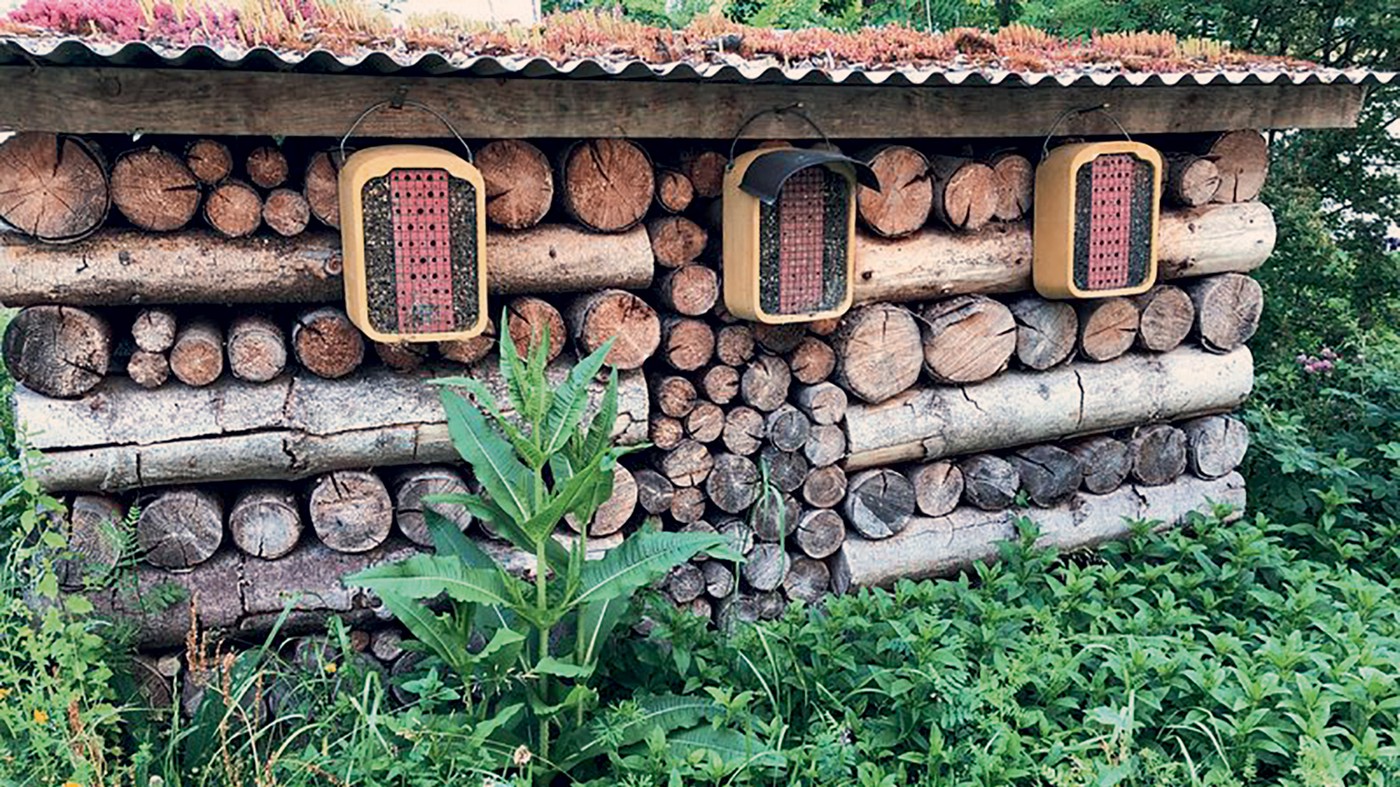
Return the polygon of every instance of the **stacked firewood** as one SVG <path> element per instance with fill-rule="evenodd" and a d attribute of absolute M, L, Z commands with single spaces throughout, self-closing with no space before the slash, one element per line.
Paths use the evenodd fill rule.
<path fill-rule="evenodd" d="M 561 539 L 587 528 L 592 546 L 604 550 L 647 520 L 666 529 L 725 533 L 746 558 L 742 565 L 703 559 L 675 570 L 658 586 L 676 605 L 727 623 L 770 617 L 843 588 L 955 571 L 994 554 L 1021 514 L 1048 519 L 1046 543 L 1069 548 L 1121 534 L 1121 516 L 1179 522 L 1207 498 L 1239 502 L 1236 466 L 1248 440 L 1239 421 L 1220 415 L 1238 406 L 1253 385 L 1247 342 L 1259 323 L 1261 290 L 1249 275 L 1272 251 L 1275 225 L 1257 196 L 1268 160 L 1261 135 L 1240 131 L 1203 140 L 1168 138 L 1158 286 L 1140 297 L 1051 302 L 1030 293 L 1034 153 L 1025 148 L 866 146 L 883 189 L 859 191 L 854 308 L 839 319 L 789 327 L 743 323 L 722 306 L 719 210 L 727 156 L 704 144 L 641 145 L 619 138 L 542 146 L 521 140 L 494 140 L 476 149 L 487 197 L 490 328 L 478 339 L 429 345 L 377 345 L 360 334 L 342 311 L 336 178 L 341 154 L 323 141 L 188 140 L 138 148 L 48 134 L 21 134 L 0 146 L 0 219 L 20 232 L 0 234 L 0 302 L 23 307 L 4 336 L 4 361 L 19 382 L 15 411 L 47 460 L 32 471 L 47 488 L 71 494 L 73 560 L 65 564 L 65 586 L 79 588 L 135 548 L 142 556 L 137 586 L 178 583 L 199 599 L 200 624 L 254 637 L 275 621 L 286 598 L 298 597 L 293 628 L 309 631 L 332 613 L 379 631 L 373 598 L 338 585 L 346 572 L 427 547 L 421 496 L 471 487 L 448 436 L 433 377 L 470 374 L 503 394 L 491 352 L 503 332 L 524 348 L 545 343 L 556 380 L 574 359 L 613 341 L 608 361 L 621 371 L 617 440 L 652 445 L 617 470 L 613 494 L 590 523 L 566 521 Z M 160 648 L 180 642 L 190 622 L 186 608 L 142 619 L 144 641 Z M 460 513 L 465 531 L 521 571 L 531 564 Z M 124 542 L 104 528 L 134 504 L 139 513 Z M 108 609 L 134 613 L 139 609 L 116 588 L 99 591 Z"/>

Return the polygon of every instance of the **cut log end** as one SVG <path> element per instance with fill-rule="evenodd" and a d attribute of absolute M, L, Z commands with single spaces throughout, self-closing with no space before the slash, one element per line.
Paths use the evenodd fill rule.
<path fill-rule="evenodd" d="M 179 329 L 175 343 L 170 352 L 170 364 L 172 372 L 181 382 L 194 387 L 206 386 L 216 381 L 224 370 L 224 335 L 218 325 L 211 320 L 198 318 L 184 325 Z"/>
<path fill-rule="evenodd" d="M 216 496 L 202 490 L 181 488 L 170 490 L 160 494 L 143 507 L 136 524 L 137 540 L 147 562 L 165 568 L 188 568 L 203 562 L 213 556 L 222 542 L 224 522 L 222 505 Z"/>
<path fill-rule="evenodd" d="M 12 319 L 4 334 L 3 353 L 6 368 L 16 381 L 38 393 L 55 398 L 78 398 L 95 388 L 107 374 L 112 352 L 112 331 L 107 321 L 94 312 L 63 306 L 37 306 L 24 309 Z"/>
<path fill-rule="evenodd" d="M 655 353 L 661 342 L 661 321 L 655 310 L 639 297 L 623 290 L 604 290 L 578 298 L 569 309 L 569 323 L 570 329 L 583 354 L 592 353 L 610 339 L 614 340 L 606 359 L 607 364 L 622 370 L 638 368 Z"/>
<path fill-rule="evenodd" d="M 209 226 L 221 235 L 228 238 L 239 238 L 248 236 L 257 230 L 262 221 L 263 205 L 261 197 L 253 187 L 238 180 L 227 180 L 214 188 L 204 204 L 204 217 Z"/>
<path fill-rule="evenodd" d="M 663 210 L 670 213 L 682 213 L 691 205 L 695 195 L 694 188 L 687 176 L 679 171 L 667 169 L 657 172 L 657 190 L 656 197 L 657 205 Z"/>
<path fill-rule="evenodd" d="M 887 467 L 859 472 L 850 478 L 843 508 L 846 521 L 864 537 L 871 539 L 887 538 L 901 531 L 915 512 L 916 505 L 914 485 L 903 475 Z"/>
<path fill-rule="evenodd" d="M 234 164 L 232 155 L 227 145 L 217 140 L 205 138 L 192 141 L 186 148 L 185 161 L 190 170 L 199 181 L 207 185 L 212 185 L 220 182 L 232 174 Z"/>
<path fill-rule="evenodd" d="M 181 158 L 159 148 L 151 147 L 126 152 L 118 158 L 112 170 L 111 181 L 112 200 L 122 214 L 133 224 L 142 229 L 159 232 L 176 230 L 188 224 L 199 208 L 201 197 L 199 182 Z"/>
<path fill-rule="evenodd" d="M 521 296 L 511 300 L 507 306 L 509 334 L 521 357 L 533 354 L 538 346 L 547 341 L 546 357 L 551 363 L 563 351 L 567 331 L 561 312 L 544 299 L 528 296 Z"/>
<path fill-rule="evenodd" d="M 306 229 L 311 219 L 311 207 L 305 196 L 300 192 L 285 188 L 277 188 L 269 194 L 262 207 L 262 221 L 280 236 L 289 237 L 298 235 Z"/>
<path fill-rule="evenodd" d="M 24 132 L 0 144 L 0 221 L 31 237 L 48 242 L 66 242 L 81 239 L 99 228 L 107 216 L 110 203 L 110 193 L 107 178 L 100 154 L 82 139 L 46 133 Z"/>
<path fill-rule="evenodd" d="M 1211 352 L 1226 353 L 1238 348 L 1252 338 L 1258 327 L 1263 307 L 1262 288 L 1256 280 L 1243 274 L 1227 273 L 1194 281 L 1186 289 L 1195 307 L 1195 332 L 1204 348 Z"/>
<path fill-rule="evenodd" d="M 280 326 L 268 318 L 255 315 L 245 315 L 234 319 L 228 331 L 227 350 L 229 367 L 234 376 L 252 382 L 266 382 L 281 374 L 287 365 L 288 355 L 285 335 Z"/>
<path fill-rule="evenodd" d="M 833 338 L 832 344 L 838 359 L 833 379 L 850 393 L 868 403 L 879 403 L 906 390 L 917 382 L 923 359 L 920 329 L 912 314 L 902 308 L 887 304 L 873 304 L 848 312 Z"/>
<path fill-rule="evenodd" d="M 299 316 L 292 333 L 292 344 L 297 359 L 306 369 L 319 376 L 333 379 L 346 376 L 358 368 L 363 361 L 365 348 L 363 336 L 341 309 L 334 307 L 323 307 L 308 311 Z"/>
<path fill-rule="evenodd" d="M 246 554 L 265 559 L 276 559 L 289 554 L 298 544 L 304 527 L 298 500 L 291 490 L 283 486 L 258 485 L 248 487 L 240 492 L 229 512 L 229 529 L 234 542 Z"/>
<path fill-rule="evenodd" d="M 584 226 L 603 232 L 617 232 L 630 228 L 644 217 L 653 200 L 655 185 L 653 166 L 645 152 L 634 143 L 623 139 L 607 138 L 578 143 L 565 152 L 562 169 L 562 201 L 566 210 Z"/>
<path fill-rule="evenodd" d="M 708 239 L 708 232 L 694 221 L 680 216 L 667 216 L 653 220 L 646 225 L 656 263 L 667 268 L 677 268 L 695 261 L 704 252 Z"/>
<path fill-rule="evenodd" d="M 998 199 L 994 215 L 996 219 L 1003 221 L 1016 221 L 1029 213 L 1033 205 L 1034 167 L 1028 158 L 1016 152 L 1003 152 L 993 157 L 990 163 L 996 179 Z"/>
<path fill-rule="evenodd" d="M 386 486 L 372 473 L 361 471 L 337 471 L 322 476 L 315 481 L 308 499 L 308 507 L 312 525 L 321 542 L 335 551 L 351 553 L 366 552 L 380 545 L 388 538 L 394 518 L 394 509 Z"/>
<path fill-rule="evenodd" d="M 947 515 L 957 506 L 963 496 L 964 482 L 962 472 L 954 462 L 944 460 L 919 465 L 910 472 L 910 480 L 914 488 L 917 508 L 924 515 L 933 517 Z"/>
<path fill-rule="evenodd" d="M 930 178 L 928 160 L 916 150 L 903 145 L 889 145 L 878 148 L 864 157 L 875 172 L 880 184 L 879 191 L 865 187 L 859 189 L 857 199 L 858 212 L 865 225 L 879 235 L 892 238 L 905 236 L 918 230 L 927 222 L 933 203 L 933 186 Z"/>
<path fill-rule="evenodd" d="M 931 304 L 923 310 L 921 325 L 924 368 L 935 381 L 953 384 L 979 382 L 1004 370 L 1017 346 L 1017 324 L 1010 310 L 999 302 L 982 295 L 964 295 Z"/>
<path fill-rule="evenodd" d="M 456 526 L 459 531 L 466 532 L 474 518 L 465 506 L 426 502 L 425 498 L 434 495 L 444 494 L 463 495 L 470 491 L 463 477 L 455 470 L 445 467 L 424 467 L 403 472 L 396 481 L 395 494 L 396 520 L 400 532 L 411 541 L 422 546 L 432 546 L 434 542 L 428 525 L 426 512 L 431 511 Z"/>
<path fill-rule="evenodd" d="M 1241 130 L 1226 133 L 1215 139 L 1206 152 L 1205 157 L 1216 165 L 1220 179 L 1220 185 L 1213 198 L 1214 202 L 1243 202 L 1256 199 L 1262 190 L 1268 171 L 1268 142 L 1260 132 L 1252 130 Z"/>
<path fill-rule="evenodd" d="M 1139 325 L 1139 313 L 1134 303 L 1126 298 L 1116 297 L 1082 303 L 1078 307 L 1080 352 L 1087 359 L 1098 362 L 1108 361 L 1118 357 L 1131 348 L 1137 337 Z"/>
<path fill-rule="evenodd" d="M 259 187 L 265 189 L 272 189 L 280 186 L 287 180 L 289 169 L 287 158 L 281 150 L 273 146 L 261 146 L 250 152 L 245 162 L 245 169 L 250 181 Z"/>
<path fill-rule="evenodd" d="M 475 161 L 484 179 L 487 219 L 499 226 L 513 230 L 521 230 L 538 224 L 547 214 L 554 198 L 554 176 L 548 160 L 536 146 L 519 139 L 493 140 L 478 151 Z"/>

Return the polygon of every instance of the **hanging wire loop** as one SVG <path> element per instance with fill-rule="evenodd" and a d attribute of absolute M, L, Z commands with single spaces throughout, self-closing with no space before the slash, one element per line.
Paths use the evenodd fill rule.
<path fill-rule="evenodd" d="M 1050 142 L 1058 128 L 1069 118 L 1096 112 L 1104 114 L 1128 141 L 1132 141 L 1132 138 L 1120 121 L 1109 110 L 1110 105 L 1107 103 L 1092 106 L 1068 109 L 1059 114 L 1052 124 L 1043 141 L 1042 150 L 1043 157 L 1048 155 Z"/>
<path fill-rule="evenodd" d="M 728 158 L 729 167 L 733 165 L 738 144 L 743 133 L 752 123 L 760 117 L 770 114 L 780 117 L 789 114 L 796 116 L 807 123 L 822 139 L 827 148 L 831 147 L 830 139 L 824 131 L 803 109 L 803 105 L 799 102 L 784 106 L 760 110 L 751 114 L 743 121 L 735 132 L 732 140 Z"/>
<path fill-rule="evenodd" d="M 414 108 L 431 114 L 446 127 L 466 151 L 468 163 L 473 161 L 473 151 L 453 125 L 446 117 L 430 106 L 421 102 L 404 99 L 397 94 L 394 98 L 378 102 L 368 107 L 356 118 L 340 141 L 339 148 L 341 160 L 346 160 L 345 144 L 361 124 L 372 114 L 379 110 L 386 108 L 397 110 L 401 108 Z"/>

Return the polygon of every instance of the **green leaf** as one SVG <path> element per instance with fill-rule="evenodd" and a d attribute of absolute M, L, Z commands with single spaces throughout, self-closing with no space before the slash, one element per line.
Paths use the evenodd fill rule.
<path fill-rule="evenodd" d="M 467 377 L 458 376 L 429 380 L 431 384 L 463 388 L 474 397 L 477 404 L 485 409 L 518 453 L 533 468 L 542 467 L 545 461 L 545 456 L 534 444 L 500 409 L 491 392 L 479 379 Z"/>
<path fill-rule="evenodd" d="M 667 736 L 667 742 L 672 751 L 683 758 L 696 751 L 707 751 L 718 755 L 727 769 L 732 770 L 751 765 L 759 764 L 780 765 L 784 760 L 780 754 L 751 737 L 730 729 L 703 727 L 675 732 Z"/>
<path fill-rule="evenodd" d="M 638 700 L 639 712 L 621 724 L 611 726 L 605 731 L 586 729 L 561 737 L 558 751 L 570 752 L 560 767 L 565 768 L 602 754 L 616 747 L 626 746 L 641 742 L 656 730 L 666 733 L 678 729 L 692 727 L 723 713 L 723 708 L 712 699 L 694 696 L 662 695 Z"/>
<path fill-rule="evenodd" d="M 598 457 L 569 478 L 541 510 L 523 526 L 526 534 L 536 539 L 547 539 L 566 514 L 578 508 L 581 500 L 591 499 L 593 486 L 601 482 L 599 466 L 604 457 Z"/>
<path fill-rule="evenodd" d="M 573 601 L 579 604 L 592 603 L 630 594 L 637 589 L 649 584 L 670 570 L 700 553 L 727 560 L 743 559 L 729 545 L 726 537 L 699 533 L 643 532 L 634 535 L 599 560 L 586 563 L 581 572 L 579 592 Z"/>
<path fill-rule="evenodd" d="M 402 561 L 369 568 L 344 578 L 344 584 L 369 588 L 377 593 L 389 592 L 403 595 L 408 598 L 431 598 L 444 593 L 455 601 L 505 606 L 510 606 L 511 602 L 506 582 L 515 580 L 506 576 L 498 569 L 470 568 L 454 557 L 434 555 L 418 555 Z"/>
<path fill-rule="evenodd" d="M 609 445 L 612 432 L 616 423 L 618 408 L 618 370 L 612 367 L 602 401 L 583 442 L 581 456 L 591 456 L 601 451 Z"/>
<path fill-rule="evenodd" d="M 456 392 L 443 390 L 441 396 L 446 413 L 451 438 L 459 453 L 471 467 L 487 493 L 506 515 L 517 522 L 523 522 L 528 518 L 529 502 L 534 496 L 536 481 L 534 473 L 516 459 L 511 446 L 486 420 L 479 410 Z"/>
<path fill-rule="evenodd" d="M 456 504 L 465 505 L 474 515 L 488 523 L 494 528 L 497 534 L 521 550 L 533 555 L 535 551 L 535 542 L 522 528 L 519 524 L 494 505 L 493 501 L 469 494 L 437 494 L 424 497 L 425 502 Z M 568 551 L 552 538 L 545 541 L 546 561 L 553 570 L 562 573 L 567 570 L 568 558 Z"/>
<path fill-rule="evenodd" d="M 605 358 L 614 340 L 609 338 L 602 346 L 580 361 L 571 369 L 562 385 L 555 390 L 552 402 L 544 419 L 542 433 L 539 437 L 539 442 L 545 453 L 552 454 L 562 450 L 566 443 L 577 431 L 588 402 L 588 386 L 601 369 Z"/>
<path fill-rule="evenodd" d="M 506 386 L 507 395 L 517 413 L 528 420 L 529 405 L 526 392 L 527 376 L 526 369 L 519 356 L 517 349 L 508 329 L 509 321 L 509 312 L 503 308 L 499 325 L 500 338 L 499 369 Z"/>
<path fill-rule="evenodd" d="M 424 508 L 423 513 L 427 527 L 432 538 L 437 554 L 454 556 L 470 568 L 496 568 L 496 563 L 458 528 L 456 524 L 431 508 Z M 424 497 L 423 502 L 433 504 L 453 502 L 445 499 L 446 495 L 429 495 Z"/>
<path fill-rule="evenodd" d="M 498 667 L 502 667 L 515 661 L 521 651 L 526 638 L 523 634 L 508 628 L 498 628 L 491 639 L 481 651 L 474 656 L 477 661 Z"/>
<path fill-rule="evenodd" d="M 606 642 L 612 631 L 620 621 L 630 602 L 630 597 L 614 597 L 606 600 L 584 604 L 580 609 L 577 630 L 578 660 L 584 663 L 592 663 L 598 658 L 602 645 Z"/>
<path fill-rule="evenodd" d="M 593 666 L 580 665 L 561 660 L 551 656 L 545 656 L 538 661 L 531 671 L 537 674 L 574 679 L 585 678 L 591 675 L 594 670 Z"/>
<path fill-rule="evenodd" d="M 462 663 L 461 658 L 466 652 L 466 643 L 460 640 L 451 626 L 448 616 L 435 614 L 425 605 L 419 601 L 388 590 L 376 591 L 386 607 L 410 633 L 455 670 L 460 670 Z"/>

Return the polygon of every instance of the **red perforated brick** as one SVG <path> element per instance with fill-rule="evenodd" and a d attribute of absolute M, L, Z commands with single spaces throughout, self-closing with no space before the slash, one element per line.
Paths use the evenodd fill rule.
<path fill-rule="evenodd" d="M 407 332 L 446 332 L 454 328 L 450 228 L 448 209 L 448 172 L 440 169 L 397 169 L 389 173 L 395 258 L 396 300 L 400 330 Z"/>
<path fill-rule="evenodd" d="M 1088 257 L 1088 284 L 1090 290 L 1104 290 L 1120 288 L 1128 285 L 1131 236 L 1132 191 L 1136 164 L 1134 157 L 1129 155 L 1106 155 L 1095 158 L 1091 165 L 1091 209 Z"/>
<path fill-rule="evenodd" d="M 824 266 L 825 212 L 824 190 L 825 172 L 820 168 L 809 168 L 793 175 L 784 184 L 779 199 L 780 233 L 779 274 L 779 302 L 781 314 L 791 314 L 817 310 L 822 303 Z"/>

